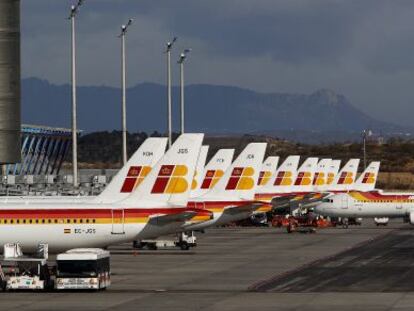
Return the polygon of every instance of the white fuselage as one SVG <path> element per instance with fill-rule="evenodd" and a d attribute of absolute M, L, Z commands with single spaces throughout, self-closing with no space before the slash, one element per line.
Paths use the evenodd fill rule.
<path fill-rule="evenodd" d="M 135 208 L 111 205 L 104 206 L 97 204 L 71 204 L 57 203 L 55 204 L 28 204 L 27 206 L 19 204 L 12 204 L 4 205 L 0 210 L 0 246 L 9 243 L 20 243 L 24 252 L 34 251 L 39 243 L 48 243 L 50 252 L 58 252 L 73 248 L 103 248 L 110 245 L 134 241 L 140 239 L 155 238 L 161 235 L 179 231 L 183 223 L 179 221 L 164 223 L 157 223 L 156 216 L 161 215 L 180 213 L 185 208 Z"/>
<path fill-rule="evenodd" d="M 314 208 L 315 213 L 325 216 L 336 217 L 387 217 L 391 218 L 400 217 L 406 217 L 414 207 L 414 202 L 406 201 L 399 201 L 383 200 L 385 202 L 364 200 L 358 200 L 351 197 L 346 194 L 339 194 L 341 195 L 336 195 L 326 198 Z"/>

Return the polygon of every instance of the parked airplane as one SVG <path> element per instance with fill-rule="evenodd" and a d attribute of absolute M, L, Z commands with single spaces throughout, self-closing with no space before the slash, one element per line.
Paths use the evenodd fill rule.
<path fill-rule="evenodd" d="M 80 202 L 71 203 L 63 202 L 42 202 L 30 204 L 22 203 L 9 203 L 0 209 L 0 245 L 12 242 L 19 242 L 25 252 L 34 251 L 39 243 L 48 243 L 50 252 L 56 252 L 72 248 L 87 247 L 97 247 L 102 248 L 114 244 L 133 241 L 139 239 L 153 238 L 176 231 L 186 221 L 198 214 L 210 218 L 210 212 L 187 207 L 188 200 L 197 159 L 201 146 L 203 134 L 182 134 L 137 188 L 125 199 L 116 203 Z"/>
<path fill-rule="evenodd" d="M 334 194 L 349 192 L 350 190 L 371 191 L 375 189 L 375 186 L 378 175 L 380 164 L 380 162 L 371 162 L 363 173 L 359 177 L 355 182 L 353 181 L 356 174 L 355 169 L 356 159 L 351 159 L 348 163 L 338 175 L 335 180 L 332 187 L 336 190 L 329 190 L 330 186 L 329 185 L 327 191 L 316 193 L 306 204 L 306 208 L 314 207 L 321 202 L 323 198 L 328 197 Z M 349 178 L 349 180 L 345 179 Z"/>
<path fill-rule="evenodd" d="M 188 224 L 185 228 L 186 231 L 197 230 L 202 230 L 209 227 L 221 225 L 247 218 L 256 210 L 264 204 L 254 199 L 255 191 L 267 144 L 265 143 L 250 143 L 242 152 L 227 170 L 224 175 L 211 190 L 199 197 L 190 200 L 188 207 L 205 209 L 213 212 L 213 219 L 194 224 Z"/>
<path fill-rule="evenodd" d="M 363 217 L 376 218 L 380 218 L 384 217 L 389 218 L 397 218 L 395 217 L 407 218 L 411 224 L 414 224 L 414 193 L 385 193 L 377 191 L 368 192 L 354 191 L 347 193 L 340 193 L 323 199 L 322 202 L 315 207 L 314 212 L 324 216 L 349 218 L 350 217 L 365 218 Z"/>
<path fill-rule="evenodd" d="M 116 202 L 126 198 L 144 179 L 148 175 L 152 168 L 160 159 L 164 155 L 167 142 L 167 138 L 151 137 L 146 139 L 123 167 L 118 172 L 104 190 L 97 196 L 12 196 L 2 197 L 0 201 L 0 208 L 3 203 L 12 203 L 25 202 L 25 204 L 44 202 L 82 202 L 111 203 Z"/>

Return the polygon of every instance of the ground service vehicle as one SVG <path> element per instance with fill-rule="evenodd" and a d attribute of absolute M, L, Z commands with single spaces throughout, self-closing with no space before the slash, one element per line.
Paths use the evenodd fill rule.
<path fill-rule="evenodd" d="M 43 258 L 11 258 L 2 260 L 2 269 L 4 274 L 5 284 L 4 290 L 44 290 L 53 288 L 53 284 L 48 270 L 47 260 Z"/>
<path fill-rule="evenodd" d="M 101 249 L 91 248 L 79 249 L 73 249 L 57 255 L 56 262 L 56 278 L 55 287 L 57 290 L 90 289 L 98 290 L 107 288 L 110 284 L 110 252 Z"/>

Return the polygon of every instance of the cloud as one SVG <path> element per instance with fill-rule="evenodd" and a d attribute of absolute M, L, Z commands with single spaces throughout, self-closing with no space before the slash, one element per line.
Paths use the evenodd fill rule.
<path fill-rule="evenodd" d="M 165 42 L 175 35 L 180 37 L 173 55 L 176 59 L 180 50 L 187 47 L 193 47 L 186 69 L 189 82 L 199 83 L 230 84 L 262 91 L 311 92 L 318 88 L 331 88 L 346 95 L 355 105 L 379 118 L 410 124 L 409 112 L 414 114 L 412 89 L 414 64 L 414 2 L 402 0 L 275 0 L 213 0 L 205 1 L 183 0 L 116 0 L 88 0 L 78 13 L 77 36 L 78 75 L 80 84 L 98 85 L 102 84 L 119 86 L 120 50 L 118 35 L 120 25 L 132 16 L 135 20 L 127 36 L 128 80 L 130 85 L 145 81 L 165 82 L 165 56 L 163 52 Z M 69 83 L 70 63 L 70 30 L 67 18 L 71 1 L 61 0 L 21 1 L 22 11 L 22 70 L 24 76 L 36 76 L 60 83 Z M 173 70 L 177 82 L 177 68 Z"/>

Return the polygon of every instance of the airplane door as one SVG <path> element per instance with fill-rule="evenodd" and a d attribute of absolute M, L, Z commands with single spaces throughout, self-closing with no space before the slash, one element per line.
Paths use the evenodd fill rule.
<path fill-rule="evenodd" d="M 341 199 L 341 208 L 344 209 L 348 209 L 348 196 L 343 196 Z"/>
<path fill-rule="evenodd" d="M 122 209 L 113 209 L 115 210 L 111 210 L 112 222 L 112 229 L 111 234 L 125 234 L 124 226 L 125 220 L 125 211 Z"/>
<path fill-rule="evenodd" d="M 399 197 L 398 199 L 397 197 L 396 208 L 397 209 L 399 210 L 403 208 L 403 197 Z"/>

